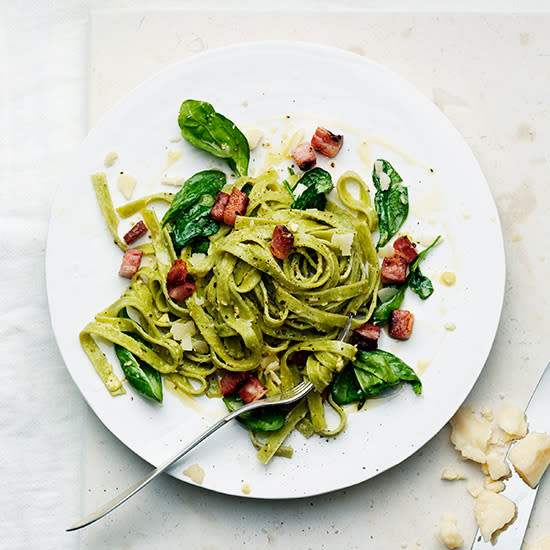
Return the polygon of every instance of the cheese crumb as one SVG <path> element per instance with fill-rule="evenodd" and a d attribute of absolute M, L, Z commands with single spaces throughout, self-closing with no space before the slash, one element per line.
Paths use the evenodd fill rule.
<path fill-rule="evenodd" d="M 454 331 L 456 328 L 456 324 L 453 322 L 448 322 L 444 324 L 444 328 L 448 331 Z"/>
<path fill-rule="evenodd" d="M 185 178 L 180 176 L 173 176 L 163 175 L 160 180 L 161 184 L 175 186 L 179 187 L 183 186 L 184 182 L 185 182 Z"/>
<path fill-rule="evenodd" d="M 202 467 L 197 464 L 193 464 L 184 470 L 183 474 L 191 479 L 191 480 L 200 485 L 202 484 L 204 479 L 205 473 Z"/>
<path fill-rule="evenodd" d="M 191 337 L 197 333 L 197 328 L 195 324 L 192 320 L 184 321 L 179 320 L 174 322 L 170 330 L 171 334 L 174 340 L 181 341 L 187 336 Z"/>
<path fill-rule="evenodd" d="M 497 480 L 493 480 L 489 478 L 486 478 L 484 482 L 484 488 L 493 492 L 498 493 L 502 492 L 505 488 L 505 485 L 503 481 Z"/>
<path fill-rule="evenodd" d="M 509 457 L 510 461 L 519 475 L 530 487 L 535 488 L 538 484 L 542 476 L 550 463 L 550 436 L 542 433 L 531 432 L 523 439 L 516 443 L 509 453 Z"/>
<path fill-rule="evenodd" d="M 523 411 L 517 407 L 505 404 L 500 409 L 496 418 L 497 425 L 507 434 L 514 439 L 517 439 L 525 437 L 527 433 L 527 423 L 525 415 Z"/>
<path fill-rule="evenodd" d="M 483 489 L 477 498 L 474 508 L 474 514 L 482 535 L 485 542 L 489 542 L 494 534 L 505 527 L 515 518 L 516 512 L 516 506 L 512 501 L 502 495 L 493 492 L 486 489 Z"/>
<path fill-rule="evenodd" d="M 136 178 L 129 174 L 120 174 L 117 179 L 117 184 L 119 189 L 123 195 L 127 200 L 130 200 L 134 190 L 137 182 Z"/>
<path fill-rule="evenodd" d="M 474 482 L 471 482 L 467 484 L 466 488 L 468 492 L 472 497 L 477 498 L 481 492 L 482 488 Z"/>
<path fill-rule="evenodd" d="M 486 457 L 486 461 L 487 473 L 492 480 L 497 480 L 510 476 L 510 469 L 505 459 L 505 455 L 506 449 L 501 447 L 502 448 L 496 448 L 489 453 Z"/>
<path fill-rule="evenodd" d="M 241 491 L 242 489 L 242 493 L 247 495 L 250 494 L 251 490 L 250 486 L 248 483 L 244 483 L 242 486 Z"/>
<path fill-rule="evenodd" d="M 451 272 L 444 272 L 441 276 L 441 278 L 442 282 L 448 286 L 453 286 L 456 282 L 456 277 L 455 273 Z"/>
<path fill-rule="evenodd" d="M 258 129 L 248 129 L 243 132 L 248 142 L 250 150 L 254 150 L 261 142 L 264 136 L 264 132 Z"/>
<path fill-rule="evenodd" d="M 455 517 L 451 515 L 445 515 L 441 518 L 441 522 L 439 531 L 439 535 L 443 543 L 450 549 L 458 548 L 463 545 L 464 541 L 457 528 L 457 521 Z"/>
<path fill-rule="evenodd" d="M 451 481 L 463 479 L 466 479 L 466 476 L 462 473 L 456 470 L 455 468 L 447 467 L 442 470 L 441 477 L 442 480 L 447 480 Z"/>
<path fill-rule="evenodd" d="M 112 167 L 115 163 L 118 158 L 118 154 L 115 152 L 108 152 L 105 157 L 104 160 L 104 165 L 107 167 Z"/>
<path fill-rule="evenodd" d="M 351 232 L 350 233 L 338 234 L 336 233 L 332 235 L 331 244 L 339 248 L 343 256 L 350 256 L 355 233 Z"/>

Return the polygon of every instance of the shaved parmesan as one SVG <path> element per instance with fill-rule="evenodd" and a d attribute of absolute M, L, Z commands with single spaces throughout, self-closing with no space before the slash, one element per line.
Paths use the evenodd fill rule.
<path fill-rule="evenodd" d="M 117 179 L 117 184 L 119 189 L 123 195 L 129 201 L 131 198 L 137 182 L 136 178 L 129 174 L 120 174 Z"/>
<path fill-rule="evenodd" d="M 107 153 L 104 159 L 104 165 L 107 167 L 112 167 L 118 158 L 118 154 L 115 152 L 110 152 L 108 153 Z"/>
<path fill-rule="evenodd" d="M 264 136 L 264 132 L 258 129 L 248 129 L 243 132 L 248 142 L 250 150 L 254 150 L 258 146 L 262 140 Z"/>
<path fill-rule="evenodd" d="M 497 425 L 512 438 L 523 438 L 527 433 L 527 423 L 525 415 L 523 411 L 517 407 L 505 404 L 500 409 L 496 419 Z"/>
<path fill-rule="evenodd" d="M 331 244 L 337 247 L 341 250 L 343 256 L 350 256 L 355 233 L 351 232 L 350 233 L 338 234 L 336 233 L 332 235 Z"/>
<path fill-rule="evenodd" d="M 495 533 L 505 527 L 515 518 L 516 512 L 516 506 L 512 501 L 502 495 L 493 492 L 486 489 L 483 489 L 477 498 L 474 508 L 474 514 L 484 540 L 488 542 Z"/>
<path fill-rule="evenodd" d="M 509 453 L 509 458 L 515 469 L 520 476 L 530 487 L 535 488 L 538 484 L 542 476 L 550 463 L 550 436 L 542 433 L 531 432 L 523 439 L 516 443 Z"/>
<path fill-rule="evenodd" d="M 464 541 L 457 528 L 457 521 L 455 517 L 451 515 L 444 515 L 441 519 L 439 534 L 442 541 L 448 548 L 453 549 L 458 548 L 463 545 Z"/>
<path fill-rule="evenodd" d="M 188 336 L 191 337 L 197 333 L 197 328 L 195 324 L 192 320 L 187 321 L 178 321 L 174 322 L 170 330 L 172 336 L 174 340 L 181 341 Z"/>

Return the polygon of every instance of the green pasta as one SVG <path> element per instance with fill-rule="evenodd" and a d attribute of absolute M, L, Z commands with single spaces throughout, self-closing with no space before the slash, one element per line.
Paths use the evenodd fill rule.
<path fill-rule="evenodd" d="M 282 444 L 295 427 L 307 436 L 314 432 L 324 437 L 335 435 L 345 429 L 346 415 L 330 396 L 326 402 L 320 397 L 336 374 L 355 357 L 356 347 L 336 339 L 349 314 L 354 316 L 353 328 L 370 318 L 375 307 L 379 280 L 378 259 L 371 235 L 377 224 L 377 215 L 371 203 L 368 188 L 357 174 L 348 171 L 337 181 L 336 190 L 340 204 L 328 199 L 325 210 L 290 208 L 295 200 L 275 171 L 270 171 L 256 178 L 242 177 L 234 185 L 238 190 L 247 185 L 249 204 L 245 215 L 237 217 L 234 227 L 222 225 L 217 233 L 208 238 L 209 246 L 207 255 L 192 255 L 191 245 L 175 251 L 168 228 L 163 228 L 152 205 L 154 201 L 172 202 L 172 194 L 159 193 L 133 202 L 114 210 L 104 175 L 96 174 L 92 178 L 99 204 L 116 244 L 124 251 L 128 248 L 118 235 L 118 215 L 125 217 L 139 213 L 151 233 L 151 242 L 141 248 L 151 259 L 137 271 L 125 293 L 85 327 L 80 336 L 83 348 L 112 395 L 124 392 L 123 385 L 96 342 L 96 336 L 121 346 L 162 374 L 165 382 L 190 395 L 220 396 L 219 378 L 226 371 L 254 373 L 270 394 L 284 391 L 307 377 L 316 389 L 286 413 L 285 426 L 265 437 L 251 434 L 259 459 L 266 464 L 274 455 L 291 456 L 291 451 Z M 170 268 L 178 258 L 183 260 L 196 285 L 195 292 L 182 303 L 169 298 L 166 280 Z M 276 259 L 270 249 L 274 228 L 283 224 L 294 236 L 293 249 L 285 260 Z M 192 329 L 185 345 L 176 338 L 176 326 L 184 323 Z M 336 427 L 329 429 L 325 416 L 325 407 L 334 408 L 340 420 Z M 359 199 L 354 199 L 348 189 L 351 184 L 359 188 Z M 306 357 L 305 364 L 300 364 L 295 357 Z M 128 317 L 120 316 L 121 311 L 128 311 Z M 232 186 L 226 185 L 223 190 L 229 192 Z"/>

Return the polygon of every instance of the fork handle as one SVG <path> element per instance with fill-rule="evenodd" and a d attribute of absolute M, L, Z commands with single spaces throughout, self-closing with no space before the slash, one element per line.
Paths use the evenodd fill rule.
<path fill-rule="evenodd" d="M 218 421 L 181 450 L 171 458 L 153 470 L 138 482 L 94 512 L 88 515 L 83 519 L 67 528 L 66 531 L 73 531 L 87 526 L 100 519 L 115 509 L 126 501 L 147 485 L 159 475 L 193 449 L 208 437 L 244 411 L 239 411 L 233 411 Z"/>

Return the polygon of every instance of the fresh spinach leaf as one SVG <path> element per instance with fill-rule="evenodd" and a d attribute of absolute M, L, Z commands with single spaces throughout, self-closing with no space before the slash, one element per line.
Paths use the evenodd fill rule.
<path fill-rule="evenodd" d="M 344 369 L 337 373 L 332 384 L 331 391 L 332 396 L 335 402 L 340 405 L 348 404 L 357 401 L 363 401 L 365 396 L 359 384 L 353 368 L 351 365 L 347 365 Z"/>
<path fill-rule="evenodd" d="M 175 195 L 171 205 L 163 217 L 162 222 L 163 226 L 170 221 L 181 216 L 202 199 L 203 203 L 205 202 L 204 195 L 210 197 L 205 201 L 210 203 L 210 207 L 214 203 L 216 192 L 222 188 L 226 182 L 226 175 L 222 172 L 218 170 L 205 170 L 195 174 L 185 181 L 183 186 Z"/>
<path fill-rule="evenodd" d="M 216 111 L 209 102 L 188 99 L 181 104 L 178 120 L 182 135 L 189 143 L 220 158 L 225 159 L 237 176 L 247 176 L 248 168 L 250 153 L 247 139 L 234 123 Z"/>
<path fill-rule="evenodd" d="M 237 418 L 243 425 L 256 431 L 268 432 L 277 430 L 283 427 L 285 423 L 285 415 L 279 410 L 271 407 L 256 410 L 244 413 Z M 231 396 L 232 397 L 224 397 L 223 400 L 228 410 L 232 412 L 241 407 L 244 403 L 240 398 Z"/>
<path fill-rule="evenodd" d="M 226 176 L 223 172 L 216 170 L 206 170 L 193 175 L 185 183 L 175 196 L 171 205 L 162 220 L 162 225 L 170 223 L 170 231 L 175 247 L 179 249 L 191 243 L 198 238 L 211 236 L 219 230 L 219 224 L 209 216 L 215 200 L 216 194 L 225 184 Z"/>
<path fill-rule="evenodd" d="M 382 350 L 364 351 L 359 350 L 353 363 L 354 371 L 361 389 L 366 397 L 376 395 L 385 389 L 396 385 L 402 382 L 407 382 L 411 384 L 414 393 L 420 394 L 422 389 L 422 384 L 412 368 L 405 364 L 401 359 L 390 353 Z"/>
<path fill-rule="evenodd" d="M 379 301 L 373 313 L 373 323 L 379 325 L 385 324 L 389 320 L 392 310 L 399 309 L 404 299 L 407 284 L 406 283 L 393 287 L 397 289 L 395 294 L 384 301 Z"/>
<path fill-rule="evenodd" d="M 412 290 L 423 300 L 427 299 L 434 291 L 433 285 L 430 279 L 421 272 L 419 266 L 420 263 L 427 253 L 430 250 L 437 244 L 441 237 L 439 235 L 428 247 L 418 254 L 416 260 L 411 264 L 409 269 L 410 271 L 407 281 L 408 287 Z"/>
<path fill-rule="evenodd" d="M 379 220 L 379 239 L 377 245 L 377 249 L 385 245 L 397 232 L 407 218 L 409 209 L 408 191 L 406 187 L 401 185 L 402 179 L 397 172 L 389 162 L 383 159 L 377 159 L 373 168 L 372 177 L 376 190 L 374 201 L 375 208 L 378 214 Z M 389 180 L 384 186 L 381 182 L 381 174 L 376 169 L 378 163 L 382 163 L 382 171 Z"/>
<path fill-rule="evenodd" d="M 116 343 L 115 345 L 115 352 L 120 362 L 123 371 L 129 383 L 140 393 L 146 397 L 155 401 L 162 402 L 163 396 L 162 382 L 160 373 L 145 363 L 136 359 L 132 353 Z"/>
<path fill-rule="evenodd" d="M 205 237 L 196 237 L 191 243 L 191 249 L 192 253 L 200 253 L 207 254 L 209 249 L 210 243 L 209 239 Z"/>
<path fill-rule="evenodd" d="M 326 194 L 330 192 L 334 187 L 332 181 L 331 175 L 326 171 L 319 167 L 315 167 L 304 174 L 298 181 L 293 190 L 294 197 L 301 185 L 307 187 L 295 199 L 291 206 L 292 209 L 298 209 L 302 210 L 310 208 L 315 208 L 319 210 L 324 210 L 326 203 Z"/>

